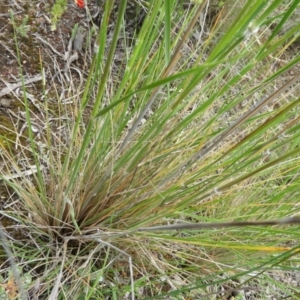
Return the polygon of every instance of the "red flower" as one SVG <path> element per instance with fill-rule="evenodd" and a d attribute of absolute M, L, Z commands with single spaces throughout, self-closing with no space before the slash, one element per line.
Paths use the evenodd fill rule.
<path fill-rule="evenodd" d="M 77 5 L 79 8 L 84 8 L 85 6 L 84 0 L 74 0 L 74 1 Z"/>

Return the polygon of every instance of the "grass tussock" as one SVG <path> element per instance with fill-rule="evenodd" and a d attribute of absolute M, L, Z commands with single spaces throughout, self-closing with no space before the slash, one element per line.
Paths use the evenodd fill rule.
<path fill-rule="evenodd" d="M 236 278 L 242 278 L 236 288 L 241 288 L 268 270 L 293 267 L 293 256 L 297 251 L 298 227 L 255 227 L 197 230 L 138 232 L 138 228 L 180 223 L 219 222 L 276 219 L 298 214 L 299 160 L 299 76 L 296 70 L 300 57 L 287 50 L 299 37 L 300 24 L 296 22 L 289 26 L 283 27 L 299 10 L 298 1 L 244 1 L 239 7 L 229 3 L 216 16 L 209 27 L 204 24 L 209 17 L 209 3 L 205 1 L 188 7 L 177 1 L 150 0 L 144 8 L 148 11 L 142 26 L 129 48 L 124 21 L 126 1 L 120 2 L 113 33 L 108 25 L 113 9 L 113 1 L 106 2 L 93 58 L 83 91 L 70 90 L 69 102 L 57 97 L 57 110 L 46 110 L 42 117 L 46 128 L 38 139 L 32 125 L 32 115 L 28 99 L 24 98 L 28 128 L 28 142 L 18 146 L 18 150 L 2 149 L 1 156 L 4 164 L 0 175 L 14 201 L 0 213 L 15 224 L 4 229 L 9 233 L 14 225 L 22 230 L 18 240 L 12 232 L 7 238 L 17 265 L 34 279 L 24 293 L 39 295 L 37 299 L 142 299 L 167 296 L 176 299 L 187 299 L 206 294 L 213 297 L 217 287 Z M 52 106 L 46 96 L 45 108 Z M 294 290 L 281 287 L 289 294 Z M 235 11 L 233 22 L 230 11 Z"/>

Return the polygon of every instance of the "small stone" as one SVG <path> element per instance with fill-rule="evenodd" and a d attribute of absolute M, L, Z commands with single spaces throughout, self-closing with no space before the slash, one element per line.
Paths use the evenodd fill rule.
<path fill-rule="evenodd" d="M 0 98 L 0 107 L 6 108 L 10 107 L 11 102 L 12 101 L 6 98 L 2 98 L 1 100 Z"/>
<path fill-rule="evenodd" d="M 82 51 L 83 44 L 85 35 L 84 31 L 82 27 L 78 27 L 76 35 L 73 42 L 73 49 L 76 51 Z"/>

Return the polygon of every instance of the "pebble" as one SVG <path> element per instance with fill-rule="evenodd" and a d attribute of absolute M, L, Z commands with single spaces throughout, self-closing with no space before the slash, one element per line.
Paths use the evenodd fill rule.
<path fill-rule="evenodd" d="M 1 100 L 0 98 L 0 107 L 6 108 L 10 107 L 11 103 L 11 100 L 6 98 L 2 98 Z"/>

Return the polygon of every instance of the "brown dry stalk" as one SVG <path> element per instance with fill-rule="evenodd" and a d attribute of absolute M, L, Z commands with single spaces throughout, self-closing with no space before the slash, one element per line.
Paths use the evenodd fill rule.
<path fill-rule="evenodd" d="M 253 221 L 243 221 L 231 222 L 209 223 L 204 223 L 184 224 L 180 224 L 166 225 L 158 226 L 143 228 L 138 229 L 138 231 L 145 231 L 168 230 L 172 230 L 195 229 L 199 229 L 220 228 L 233 227 L 256 226 L 264 226 L 279 225 L 283 225 L 300 224 L 300 216 L 295 216 L 293 217 L 288 217 L 280 219 L 275 220 Z"/>

